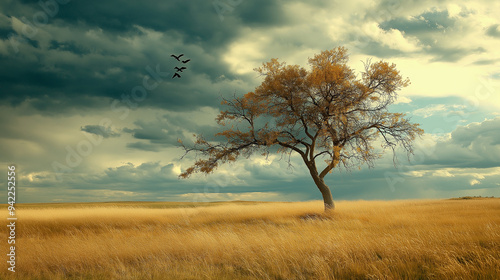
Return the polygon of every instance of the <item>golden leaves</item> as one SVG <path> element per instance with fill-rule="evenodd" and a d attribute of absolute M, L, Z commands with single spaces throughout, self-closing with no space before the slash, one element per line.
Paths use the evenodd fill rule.
<path fill-rule="evenodd" d="M 390 64 L 388 62 L 380 61 L 373 64 L 372 65 L 370 61 L 365 64 L 365 72 L 361 75 L 366 85 L 373 90 L 378 90 L 386 94 L 391 94 L 400 89 L 410 85 L 410 80 L 407 78 L 405 79 L 401 76 L 394 63 Z"/>
<path fill-rule="evenodd" d="M 315 55 L 314 57 L 309 59 L 309 64 L 310 64 L 314 67 L 318 67 L 320 68 L 328 65 L 337 64 L 345 64 L 348 62 L 348 58 L 347 49 L 344 47 L 338 47 L 331 50 L 327 50 L 323 51 L 319 54 Z"/>
<path fill-rule="evenodd" d="M 190 167 L 188 168 L 187 168 L 185 172 L 181 173 L 179 176 L 182 178 L 188 178 L 193 172 L 194 174 L 195 168 L 196 167 Z"/>
<path fill-rule="evenodd" d="M 342 149 L 342 147 L 340 146 L 334 146 L 333 149 L 333 157 L 337 159 L 340 157 L 340 152 Z"/>

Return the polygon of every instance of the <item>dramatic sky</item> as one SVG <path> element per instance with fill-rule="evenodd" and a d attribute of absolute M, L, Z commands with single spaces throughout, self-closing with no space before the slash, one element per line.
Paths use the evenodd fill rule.
<path fill-rule="evenodd" d="M 298 157 L 291 157 L 292 168 L 288 167 L 287 158 L 254 156 L 220 168 L 212 176 L 197 175 L 185 180 L 178 179 L 177 175 L 195 161 L 193 155 L 180 160 L 183 151 L 178 147 L 177 138 L 189 141 L 194 133 L 210 136 L 218 130 L 214 119 L 222 108 L 221 99 L 250 92 L 263 80 L 253 69 L 272 58 L 308 67 L 307 59 L 324 50 L 343 45 L 349 49 L 351 67 L 359 72 L 367 59 L 394 62 L 403 76 L 410 78 L 412 84 L 400 92 L 398 102 L 391 107 L 392 111 L 405 113 L 427 133 L 416 143 L 415 155 L 409 162 L 403 153 L 398 154 L 399 164 L 395 169 L 391 152 L 377 162 L 372 170 L 366 167 L 348 172 L 337 170 L 325 178 L 336 200 L 361 199 L 443 198 L 469 195 L 500 196 L 500 2 L 488 0 L 406 0 L 298 1 L 294 0 L 138 1 L 0 0 L 0 164 L 4 173 L 0 178 L 0 184 L 6 185 L 8 164 L 16 164 L 18 172 L 17 202 L 57 202 L 135 200 L 195 201 L 210 200 L 283 200 L 292 201 L 322 199 Z M 172 79 L 174 67 L 187 66 L 180 78 Z M 182 53 L 190 62 L 184 64 L 169 56 Z"/>

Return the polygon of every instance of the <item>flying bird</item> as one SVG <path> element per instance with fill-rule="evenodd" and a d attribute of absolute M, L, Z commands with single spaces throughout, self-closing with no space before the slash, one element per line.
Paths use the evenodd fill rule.
<path fill-rule="evenodd" d="M 173 68 L 177 70 L 177 72 L 183 72 L 184 69 L 188 69 L 185 67 L 180 67 L 182 68 L 175 67 Z"/>
<path fill-rule="evenodd" d="M 175 73 L 172 78 L 173 79 L 176 77 L 181 78 L 181 76 L 177 73 Z"/>
<path fill-rule="evenodd" d="M 181 62 L 184 63 L 184 64 L 189 62 L 191 60 L 189 59 L 185 60 Z"/>
<path fill-rule="evenodd" d="M 178 56 L 176 56 L 173 54 L 170 56 L 173 57 L 178 61 L 180 61 L 180 57 L 181 57 L 185 54 L 181 54 Z"/>

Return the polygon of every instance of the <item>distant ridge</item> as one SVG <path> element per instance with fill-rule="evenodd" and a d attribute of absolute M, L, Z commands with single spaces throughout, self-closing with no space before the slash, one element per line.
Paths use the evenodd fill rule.
<path fill-rule="evenodd" d="M 450 200 L 460 200 L 477 199 L 494 199 L 499 197 L 490 196 L 492 197 L 475 196 L 464 196 L 462 197 L 454 198 L 450 198 Z"/>

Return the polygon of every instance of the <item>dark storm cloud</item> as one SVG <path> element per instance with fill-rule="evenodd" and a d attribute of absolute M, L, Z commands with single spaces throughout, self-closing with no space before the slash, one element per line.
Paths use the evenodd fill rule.
<path fill-rule="evenodd" d="M 75 25 L 82 22 L 89 26 L 97 27 L 115 32 L 127 32 L 134 29 L 134 24 L 158 31 L 174 30 L 183 34 L 187 37 L 187 43 L 203 43 L 213 47 L 217 47 L 227 42 L 238 32 L 233 23 L 248 24 L 271 25 L 281 23 L 281 7 L 276 2 L 263 0 L 253 1 L 245 1 L 224 14 L 224 20 L 221 21 L 215 9 L 212 1 L 165 1 L 161 2 L 150 0 L 137 2 L 133 1 L 75 1 L 60 10 L 58 18 Z"/>
<path fill-rule="evenodd" d="M 262 1 L 245 1 L 225 14 L 222 22 L 211 1 L 196 2 L 178 1 L 159 2 L 155 1 L 130 2 L 98 1 L 72 1 L 64 5 L 59 5 L 57 12 L 43 25 L 35 26 L 37 33 L 29 36 L 18 29 L 19 35 L 10 26 L 14 23 L 23 26 L 18 19 L 25 18 L 33 26 L 33 15 L 44 11 L 37 1 L 11 1 L 0 4 L 3 13 L 0 34 L 5 41 L 14 34 L 16 50 L 8 44 L 9 55 L 0 55 L 0 82 L 2 89 L 0 96 L 3 101 L 15 106 L 27 101 L 35 109 L 45 114 L 53 114 L 70 111 L 73 107 L 82 108 L 109 107 L 110 101 L 104 103 L 102 98 L 122 100 L 123 94 L 129 94 L 134 87 L 142 85 L 144 76 L 151 75 L 145 68 L 160 65 L 161 72 L 166 73 L 161 86 L 152 90 L 141 106 L 161 107 L 165 109 L 184 110 L 189 104 L 189 110 L 202 105 L 217 106 L 215 99 L 219 94 L 219 89 L 213 87 L 214 80 L 223 75 L 228 79 L 236 79 L 221 58 L 229 43 L 239 35 L 238 31 L 244 26 L 261 26 L 279 25 L 283 23 L 281 8 L 276 2 Z M 179 80 L 172 80 L 173 66 L 187 66 L 188 68 Z M 185 53 L 185 58 L 192 59 L 187 65 L 181 65 L 169 56 L 173 54 Z"/>
<path fill-rule="evenodd" d="M 55 50 L 63 52 L 66 51 L 80 56 L 87 55 L 91 53 L 91 50 L 81 45 L 76 44 L 76 42 L 72 41 L 64 41 L 60 42 L 55 40 L 51 40 L 49 48 L 48 46 L 48 50 Z"/>
<path fill-rule="evenodd" d="M 203 61 L 190 64 L 190 72 L 185 74 L 181 81 L 175 81 L 170 78 L 173 72 L 173 62 L 166 59 L 169 55 L 165 53 L 164 58 L 148 60 L 145 53 L 141 54 L 135 54 L 126 50 L 110 55 L 104 55 L 88 50 L 74 42 L 57 43 L 51 42 L 52 49 L 45 51 L 32 47 L 25 46 L 26 51 L 36 55 L 39 59 L 28 61 L 24 58 L 25 54 L 20 53 L 6 57 L 0 57 L 3 66 L 0 70 L 0 82 L 3 88 L 0 97 L 13 105 L 18 105 L 24 101 L 28 102 L 38 110 L 48 114 L 67 111 L 74 107 L 83 108 L 109 107 L 112 99 L 122 100 L 124 95 L 130 96 L 133 89 L 137 86 L 142 86 L 144 77 L 153 75 L 145 68 L 149 66 L 155 72 L 165 73 L 161 82 L 161 86 L 147 92 L 149 96 L 142 102 L 140 106 L 158 106 L 166 109 L 173 108 L 181 111 L 185 106 L 215 105 L 213 96 L 217 94 L 217 90 L 205 85 L 211 80 L 206 80 L 204 85 L 197 84 L 195 88 L 189 81 L 199 76 L 200 72 L 204 68 Z M 211 61 L 212 72 L 214 76 L 222 74 L 224 67 L 216 61 Z M 108 50 L 113 49 L 114 45 L 102 46 Z M 201 63 L 200 70 L 195 71 Z M 106 98 L 108 101 L 99 98 Z"/>
<path fill-rule="evenodd" d="M 105 138 L 116 137 L 120 136 L 120 133 L 118 133 L 114 131 L 109 127 L 105 127 L 100 125 L 87 125 L 82 127 L 81 126 L 81 131 L 83 131 L 94 134 L 99 135 Z"/>
<path fill-rule="evenodd" d="M 243 25 L 256 26 L 260 26 L 258 27 L 286 24 L 287 19 L 284 16 L 283 10 L 283 6 L 278 1 L 258 0 L 252 1 L 244 1 L 234 10 L 237 14 Z"/>
<path fill-rule="evenodd" d="M 0 96 L 3 100 L 15 105 L 25 101 L 29 102 L 34 108 L 47 113 L 55 113 L 68 110 L 74 107 L 84 108 L 89 107 L 105 107 L 110 105 L 95 97 L 112 97 L 119 98 L 121 93 L 132 88 L 138 83 L 137 73 L 143 69 L 133 69 L 118 56 L 104 56 L 95 53 L 82 57 L 82 51 L 77 55 L 67 50 L 42 49 L 24 45 L 18 53 L 12 53 L 8 56 L 0 56 L 3 67 L 0 70 L 0 83 L 3 89 Z M 121 69 L 121 71 L 108 73 L 110 69 Z M 76 42 L 68 45 L 72 48 L 76 48 Z M 51 46 L 55 46 L 52 41 Z"/>

